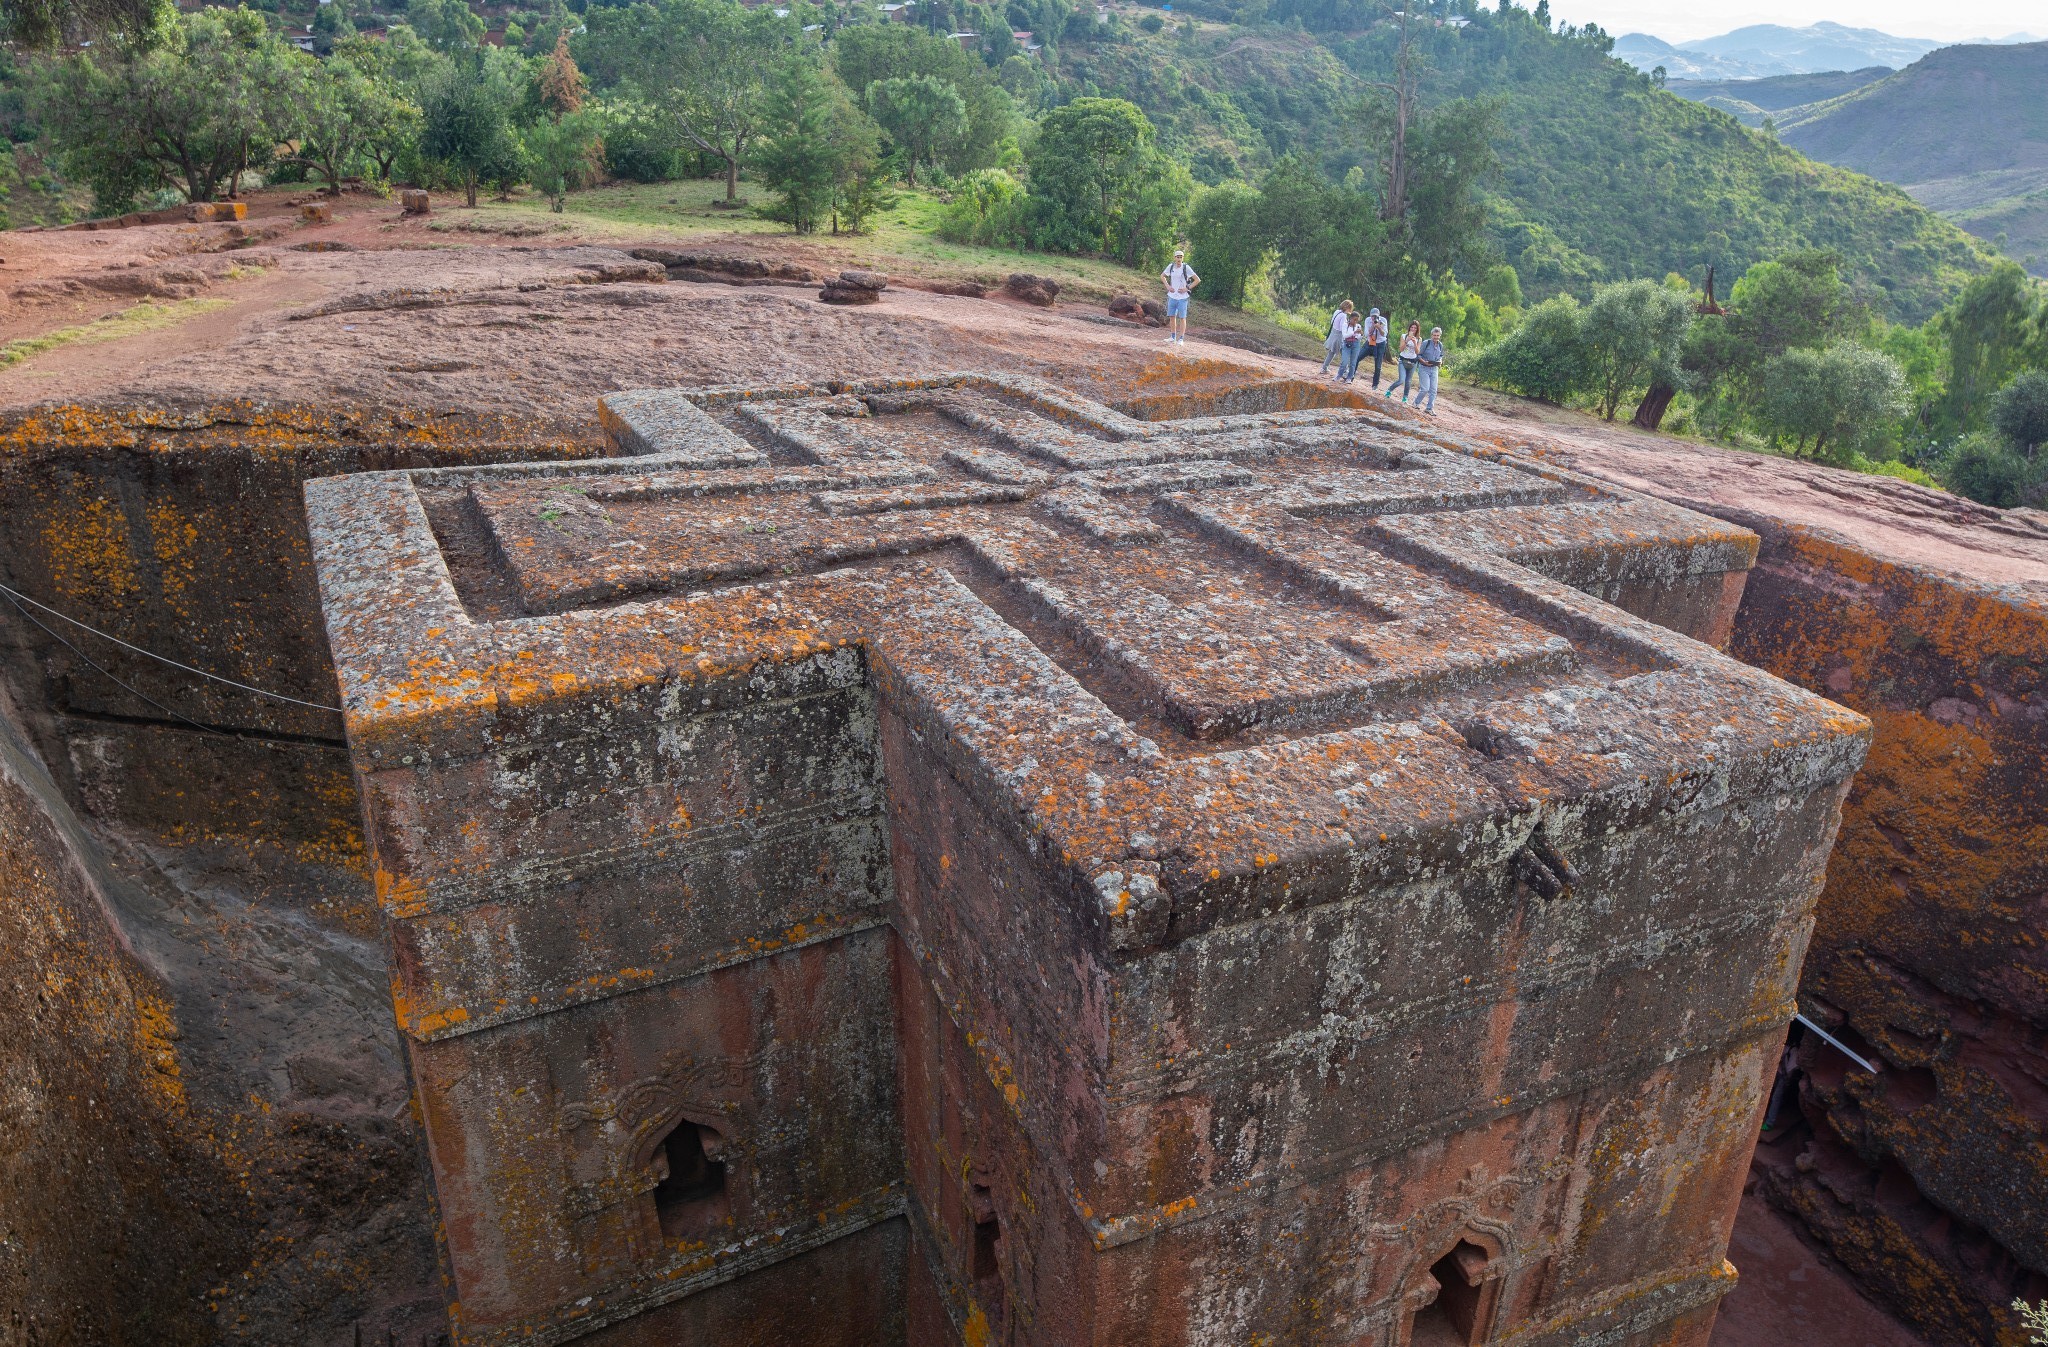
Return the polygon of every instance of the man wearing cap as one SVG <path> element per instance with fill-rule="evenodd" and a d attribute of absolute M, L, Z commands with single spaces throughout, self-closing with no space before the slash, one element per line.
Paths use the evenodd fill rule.
<path fill-rule="evenodd" d="M 1185 249 L 1176 248 L 1173 254 L 1173 262 L 1161 273 L 1166 289 L 1166 306 L 1169 328 L 1168 343 L 1184 344 L 1191 290 L 1200 283 L 1200 277 L 1185 263 Z"/>

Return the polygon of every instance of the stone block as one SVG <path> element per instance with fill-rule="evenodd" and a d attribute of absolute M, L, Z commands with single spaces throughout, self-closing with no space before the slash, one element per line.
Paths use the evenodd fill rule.
<path fill-rule="evenodd" d="M 332 222 L 334 217 L 332 207 L 324 203 L 310 203 L 300 206 L 300 217 L 303 222 L 310 224 L 323 224 Z"/>
<path fill-rule="evenodd" d="M 1029 378 L 953 375 L 855 383 L 612 394 L 601 413 L 619 457 L 579 464 L 368 474 L 310 483 L 307 504 L 341 694 L 466 1343 L 555 1342 L 596 1329 L 652 1342 L 662 1328 L 785 1314 L 794 1263 L 908 1226 L 880 1294 L 846 1299 L 854 1339 L 1042 1344 L 1703 1342 L 1731 1274 L 1723 1255 L 1843 794 L 1868 738 L 1862 718 L 1717 653 L 1757 543 L 1749 531 L 1370 411 L 1332 406 L 1143 422 Z M 480 536 L 447 548 L 428 514 L 453 500 Z"/>
<path fill-rule="evenodd" d="M 429 192 L 421 189 L 403 189 L 401 193 L 401 210 L 404 215 L 413 216 L 423 216 L 431 213 L 431 204 Z"/>

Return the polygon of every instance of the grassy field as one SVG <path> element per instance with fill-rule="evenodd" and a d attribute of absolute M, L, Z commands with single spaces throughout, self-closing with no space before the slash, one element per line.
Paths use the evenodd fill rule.
<path fill-rule="evenodd" d="M 862 235 L 802 234 L 754 212 L 770 198 L 758 183 L 741 183 L 749 208 L 722 209 L 723 180 L 687 180 L 655 184 L 615 183 L 569 194 L 562 213 L 552 213 L 541 197 L 519 193 L 510 202 L 482 200 L 476 210 L 441 207 L 431 228 L 454 235 L 484 231 L 542 238 L 567 235 L 596 240 L 716 243 L 730 240 L 786 252 L 815 268 L 858 267 L 934 280 L 970 280 L 995 286 L 1017 271 L 1052 277 L 1061 285 L 1063 298 L 1106 302 L 1118 292 L 1157 297 L 1162 291 L 1156 276 L 1099 259 L 949 243 L 935 234 L 945 204 L 935 193 L 899 191 L 894 205 L 874 217 Z M 1196 302 L 1192 316 L 1193 326 L 1229 329 L 1304 355 L 1319 344 L 1257 314 Z"/>

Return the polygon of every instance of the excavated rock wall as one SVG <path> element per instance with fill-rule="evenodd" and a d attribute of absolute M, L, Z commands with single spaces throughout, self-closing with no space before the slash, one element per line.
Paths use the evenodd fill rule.
<path fill-rule="evenodd" d="M 1803 1119 L 1761 1150 L 1758 1168 L 1769 1199 L 1792 1213 L 1874 1294 L 1936 1341 L 2024 1342 L 2009 1301 L 2048 1295 L 2048 910 L 2048 606 L 2036 595 L 1876 560 L 1847 540 L 1743 514 L 1735 519 L 1763 534 L 1764 546 L 1736 625 L 1731 654 L 1861 711 L 1874 722 L 1873 747 L 1847 805 L 1800 988 L 1806 1012 L 1882 1070 L 1872 1074 L 1809 1034 L 1795 1051 L 1797 1099 Z"/>
<path fill-rule="evenodd" d="M 206 1291 L 246 1259 L 249 1232 L 235 1174 L 194 1138 L 173 1009 L 162 984 L 134 957 L 113 914 L 109 892 L 118 882 L 21 732 L 11 705 L 0 695 L 0 945 L 8 959 L 0 978 L 0 1306 L 0 1342 L 61 1347 L 116 1343 L 194 1343 L 208 1340 Z"/>
<path fill-rule="evenodd" d="M 548 422 L 415 411 L 368 413 L 242 403 L 198 408 L 43 408 L 0 424 L 0 580 L 25 600 L 0 599 L 0 692 L 13 707 L 0 809 L 5 971 L 0 977 L 0 1062 L 10 1082 L 0 1174 L 0 1272 L 18 1321 L 0 1324 L 0 1342 L 348 1343 L 446 1328 L 434 1216 L 375 927 L 356 796 L 340 746 L 334 682 L 310 570 L 300 484 L 309 477 L 381 467 L 590 454 L 596 444 Z M 65 621 L 65 616 L 180 662 L 315 705 L 261 698 L 161 664 Z"/>

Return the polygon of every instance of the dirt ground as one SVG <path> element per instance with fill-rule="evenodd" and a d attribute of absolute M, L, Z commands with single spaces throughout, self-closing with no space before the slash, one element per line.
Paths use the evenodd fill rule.
<path fill-rule="evenodd" d="M 87 332 L 0 366 L 0 408 L 51 402 L 256 398 L 543 412 L 594 435 L 597 394 L 630 387 L 783 381 L 992 368 L 1043 375 L 1093 395 L 1122 396 L 1155 382 L 1272 374 L 1318 377 L 1312 364 L 1195 340 L 1170 349 L 1155 330 L 1114 323 L 1092 302 L 1039 310 L 1011 300 L 956 298 L 894 285 L 874 307 L 828 307 L 811 287 L 674 282 L 629 254 L 635 240 L 553 233 L 547 241 L 431 228 L 380 199 L 344 198 L 332 223 L 304 223 L 285 196 L 264 197 L 241 225 L 152 225 L 105 232 L 15 232 L 0 238 L 0 344 L 85 327 Z M 2048 515 L 1995 511 L 1901 482 L 1707 446 L 1478 391 L 1453 388 L 1438 403 L 1445 425 L 1532 447 L 1566 465 L 1674 499 L 1744 509 L 1841 532 L 1888 556 L 2048 596 Z M 1918 1347 L 1919 1340 L 1875 1308 L 1756 1198 L 1745 1199 L 1731 1256 L 1744 1273 L 1715 1330 L 1715 1346 Z M 152 329 L 95 341 L 98 322 L 145 306 L 181 306 Z M 723 241 L 733 253 L 804 262 L 801 243 L 749 234 Z"/>
<path fill-rule="evenodd" d="M 0 342 L 33 337 L 129 311 L 140 302 L 220 301 L 168 326 L 106 341 L 71 341 L 0 369 L 0 406 L 113 398 L 357 400 L 549 413 L 591 427 L 597 393 L 636 386 L 789 380 L 994 367 L 1046 375 L 1091 393 L 1118 394 L 1194 360 L 1227 377 L 1235 370 L 1308 374 L 1305 363 L 1196 340 L 1168 350 L 1157 331 L 1114 322 L 1092 301 L 1042 310 L 1003 298 L 961 299 L 897 286 L 875 307 L 828 307 L 809 286 L 652 283 L 629 249 L 675 242 L 652 230 L 642 239 L 568 215 L 547 242 L 461 229 L 475 219 L 443 205 L 429 219 L 403 218 L 394 202 L 359 195 L 340 199 L 330 223 L 301 222 L 293 196 L 259 194 L 242 224 L 144 226 L 118 231 L 11 232 L 0 249 Z M 1536 447 L 1565 464 L 1667 497 L 1750 510 L 1846 533 L 1894 559 L 1925 564 L 1998 584 L 2048 591 L 2048 515 L 1997 511 L 1900 481 L 1704 445 L 1478 390 L 1451 388 L 1438 405 L 1446 425 Z M 820 266 L 824 254 L 792 236 L 737 234 L 690 239 L 690 247 Z"/>
<path fill-rule="evenodd" d="M 1756 1195 L 1743 1198 L 1728 1256 L 1742 1274 L 1735 1290 L 1721 1302 L 1710 1347 L 1905 1347 L 1933 1347 L 1862 1296 L 1838 1267 L 1804 1243 L 1789 1222 Z"/>

